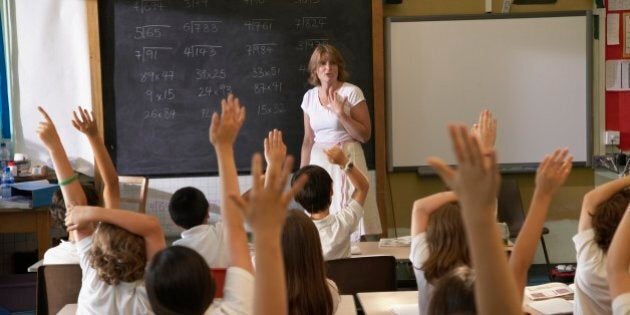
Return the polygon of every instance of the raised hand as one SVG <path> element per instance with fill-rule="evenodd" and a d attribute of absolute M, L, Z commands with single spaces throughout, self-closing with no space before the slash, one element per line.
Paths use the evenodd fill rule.
<path fill-rule="evenodd" d="M 74 117 L 72 121 L 73 126 L 79 131 L 83 133 L 89 137 L 94 137 L 98 136 L 98 131 L 96 123 L 93 117 L 93 111 L 91 114 L 87 109 L 83 109 L 80 105 L 77 110 L 73 111 L 73 115 Z"/>
<path fill-rule="evenodd" d="M 59 145 L 61 142 L 59 136 L 56 130 L 55 126 L 47 112 L 41 107 L 38 107 L 38 110 L 42 115 L 44 119 L 42 122 L 40 122 L 36 131 L 40 139 L 49 150 L 52 146 Z"/>
<path fill-rule="evenodd" d="M 469 133 L 466 127 L 462 125 L 450 125 L 449 129 L 458 165 L 457 171 L 451 168 L 442 160 L 434 157 L 429 158 L 428 164 L 435 169 L 446 184 L 453 189 L 459 198 L 463 208 L 467 209 L 482 210 L 487 210 L 488 214 L 493 213 L 494 206 L 496 197 L 500 183 L 500 177 L 496 162 L 496 154 L 494 150 L 484 152 L 479 139 L 475 136 Z"/>
<path fill-rule="evenodd" d="M 550 155 L 545 156 L 538 168 L 535 181 L 536 183 L 536 191 L 543 193 L 552 195 L 563 185 L 571 170 L 572 166 L 572 156 L 568 153 L 568 149 L 557 149 Z"/>
<path fill-rule="evenodd" d="M 287 152 L 287 148 L 283 141 L 282 136 L 282 132 L 276 129 L 269 132 L 268 137 L 264 139 L 264 155 L 268 166 L 270 167 L 278 165 L 279 166 L 283 163 L 286 157 Z"/>
<path fill-rule="evenodd" d="M 241 196 L 231 195 L 230 197 L 236 205 L 242 212 L 246 220 L 250 225 L 256 234 L 270 232 L 280 235 L 285 218 L 285 214 L 288 204 L 295 193 L 303 187 L 307 179 L 305 176 L 299 178 L 293 185 L 289 191 L 283 192 L 293 165 L 293 157 L 288 157 L 285 162 L 283 168 L 276 171 L 277 174 L 267 174 L 268 184 L 264 186 L 264 179 L 261 177 L 262 173 L 262 160 L 260 154 L 255 154 L 252 159 L 252 187 L 250 191 L 248 200 L 244 200 Z"/>
<path fill-rule="evenodd" d="M 68 204 L 66 207 L 65 226 L 66 224 L 67 231 L 72 231 L 85 228 L 90 226 L 92 222 L 89 214 L 91 206 L 81 206 L 72 204 Z"/>
<path fill-rule="evenodd" d="M 335 145 L 325 150 L 324 151 L 330 163 L 338 165 L 343 167 L 348 162 L 348 158 L 343 151 L 340 146 Z"/>
<path fill-rule="evenodd" d="M 486 109 L 481 112 L 479 118 L 478 123 L 474 124 L 471 131 L 474 135 L 478 137 L 480 141 L 485 152 L 486 152 L 494 148 L 496 140 L 497 120 L 493 117 L 491 112 Z"/>
<path fill-rule="evenodd" d="M 245 108 L 240 105 L 239 99 L 230 93 L 226 99 L 222 99 L 221 104 L 222 111 L 220 116 L 215 112 L 212 116 L 212 120 L 209 132 L 209 140 L 215 147 L 225 145 L 232 146 L 245 119 Z"/>
<path fill-rule="evenodd" d="M 348 97 L 343 97 L 338 94 L 333 88 L 332 86 L 327 89 L 327 95 L 329 102 L 326 106 L 326 107 L 338 116 L 342 116 L 344 113 L 344 106 L 346 102 L 347 98 Z"/>

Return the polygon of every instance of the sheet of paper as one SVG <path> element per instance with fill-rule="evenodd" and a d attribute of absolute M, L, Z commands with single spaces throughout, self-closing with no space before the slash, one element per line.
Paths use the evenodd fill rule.
<path fill-rule="evenodd" d="M 624 55 L 630 55 L 630 15 L 624 15 L 624 19 L 623 24 L 624 22 L 625 31 L 623 35 L 624 37 Z"/>
<path fill-rule="evenodd" d="M 606 63 L 606 91 L 626 91 L 630 90 L 630 60 L 607 60 Z"/>
<path fill-rule="evenodd" d="M 620 44 L 619 37 L 620 16 L 617 12 L 613 14 L 608 14 L 607 17 L 607 24 L 606 28 L 607 30 L 606 36 L 607 40 L 607 45 L 616 45 Z"/>
<path fill-rule="evenodd" d="M 609 0 L 608 3 L 608 10 L 610 11 L 629 10 L 630 10 L 630 0 Z"/>

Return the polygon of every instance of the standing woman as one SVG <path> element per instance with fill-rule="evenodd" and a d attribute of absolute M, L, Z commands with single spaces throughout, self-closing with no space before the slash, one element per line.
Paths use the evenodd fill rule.
<path fill-rule="evenodd" d="M 301 151 L 301 167 L 311 164 L 320 166 L 328 171 L 333 180 L 333 194 L 330 209 L 332 215 L 347 205 L 354 189 L 346 176 L 344 169 L 330 163 L 327 158 L 324 150 L 335 144 L 339 145 L 348 156 L 351 163 L 368 175 L 365 157 L 361 144 L 369 141 L 371 134 L 371 123 L 366 100 L 361 90 L 356 86 L 347 82 L 348 75 L 343 58 L 337 49 L 331 45 L 325 44 L 315 48 L 308 65 L 310 75 L 308 81 L 314 87 L 305 93 L 301 107 L 304 113 L 304 138 Z M 364 216 L 357 231 L 352 236 L 352 241 L 358 241 L 361 235 L 374 235 L 382 233 L 373 185 L 371 185 L 364 207 Z"/>

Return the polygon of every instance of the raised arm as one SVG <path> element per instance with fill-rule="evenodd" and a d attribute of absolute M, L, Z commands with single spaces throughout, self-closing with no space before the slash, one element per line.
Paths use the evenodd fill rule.
<path fill-rule="evenodd" d="M 95 162 L 97 169 L 103 180 L 104 185 L 103 194 L 104 206 L 107 208 L 120 208 L 120 196 L 118 174 L 108 153 L 103 140 L 99 135 L 97 125 L 93 118 L 93 114 L 80 107 L 73 113 L 74 118 L 71 122 L 75 128 L 86 135 L 89 141 L 95 157 Z"/>
<path fill-rule="evenodd" d="M 452 188 L 459 198 L 462 209 L 462 215 L 470 247 L 471 257 L 477 276 L 475 284 L 475 297 L 478 314 L 522 314 L 520 303 L 513 278 L 509 272 L 508 265 L 497 228 L 487 228 L 496 226 L 495 211 L 495 200 L 500 182 L 500 177 L 496 163 L 496 155 L 494 151 L 484 152 L 480 142 L 477 137 L 470 134 L 465 126 L 457 125 L 449 126 L 459 169 L 455 171 L 439 158 L 431 158 L 427 161 L 438 173 L 448 186 Z"/>
<path fill-rule="evenodd" d="M 630 248 L 628 245 L 630 242 L 630 205 L 626 210 L 623 218 L 616 231 L 608 251 L 607 258 L 607 272 L 611 298 L 615 299 L 619 294 L 630 293 Z"/>
<path fill-rule="evenodd" d="M 150 215 L 124 210 L 113 209 L 91 206 L 75 206 L 68 209 L 65 222 L 68 230 L 71 231 L 76 229 L 80 229 L 85 226 L 89 226 L 91 223 L 104 222 L 115 225 L 132 233 L 141 236 L 145 241 L 145 248 L 147 261 L 151 260 L 154 254 L 166 247 L 164 235 L 158 218 Z"/>
<path fill-rule="evenodd" d="M 411 223 L 411 235 L 414 236 L 424 232 L 427 230 L 429 219 L 431 214 L 444 205 L 453 202 L 457 201 L 457 197 L 455 193 L 451 191 L 447 191 L 430 195 L 426 197 L 416 200 L 413 204 Z"/>
<path fill-rule="evenodd" d="M 221 212 L 223 219 L 224 232 L 226 236 L 226 244 L 229 249 L 228 254 L 230 265 L 238 267 L 246 270 L 253 274 L 254 272 L 247 243 L 247 238 L 242 217 L 235 206 L 229 195 L 240 195 L 237 172 L 234 157 L 233 145 L 240 129 L 245 119 L 245 108 L 241 106 L 239 101 L 232 93 L 226 99 L 221 100 L 221 115 L 214 113 L 212 117 L 212 121 L 209 132 L 209 138 L 217 154 L 222 195 L 221 200 Z"/>
<path fill-rule="evenodd" d="M 366 143 L 371 138 L 371 124 L 368 107 L 366 101 L 362 101 L 352 107 L 349 114 L 344 111 L 344 106 L 347 100 L 347 99 L 337 94 L 331 86 L 327 92 L 330 102 L 327 106 L 337 117 L 346 130 L 353 138 L 362 143 Z"/>
<path fill-rule="evenodd" d="M 484 151 L 487 152 L 494 149 L 496 141 L 497 133 L 497 120 L 495 119 L 490 111 L 486 109 L 481 112 L 478 119 L 478 122 L 474 124 L 471 131 L 479 139 L 481 144 Z"/>
<path fill-rule="evenodd" d="M 301 150 L 301 154 L 300 167 L 306 166 L 310 164 L 310 157 L 312 149 L 314 142 L 314 132 L 310 125 L 310 119 L 308 114 L 304 113 L 304 119 L 303 117 L 304 125 L 304 136 L 302 145 Z"/>
<path fill-rule="evenodd" d="M 572 164 L 572 156 L 568 154 L 568 149 L 557 149 L 550 155 L 545 156 L 538 168 L 536 175 L 536 185 L 530 207 L 526 218 L 517 239 L 513 250 L 509 259 L 509 266 L 516 283 L 517 292 L 521 301 L 524 288 L 527 281 L 527 273 L 535 254 L 536 248 L 542 232 L 544 222 L 546 218 L 551 201 L 558 190 L 564 183 L 571 170 Z"/>
<path fill-rule="evenodd" d="M 268 137 L 264 139 L 264 153 L 265 159 L 267 163 L 267 167 L 266 174 L 271 174 L 275 173 L 282 168 L 282 165 L 286 159 L 287 151 L 286 145 L 284 143 L 282 137 L 282 132 L 276 129 L 269 132 Z M 265 185 L 268 185 L 270 179 L 266 178 L 265 181 Z"/>
<path fill-rule="evenodd" d="M 601 185 L 593 189 L 584 196 L 582 206 L 578 228 L 578 233 L 591 228 L 592 228 L 592 220 L 591 215 L 599 204 L 603 203 L 615 194 L 626 187 L 630 186 L 630 176 L 626 176 Z"/>
<path fill-rule="evenodd" d="M 85 194 L 69 161 L 54 124 L 48 114 L 42 107 L 37 107 L 43 117 L 43 121 L 39 123 L 37 130 L 38 136 L 48 151 L 52 160 L 65 203 L 67 208 L 72 205 L 84 205 L 87 203 Z M 86 226 L 80 229 L 76 229 L 70 232 L 70 237 L 75 240 L 91 234 L 92 230 L 91 226 Z"/>
<path fill-rule="evenodd" d="M 250 192 L 249 199 L 245 200 L 237 194 L 231 195 L 232 200 L 238 205 L 254 232 L 254 242 L 256 253 L 256 276 L 254 306 L 255 314 L 275 314 L 282 315 L 287 314 L 288 310 L 287 294 L 281 244 L 282 227 L 286 217 L 287 206 L 293 195 L 303 187 L 307 178 L 303 176 L 296 181 L 290 191 L 282 193 L 292 168 L 293 159 L 289 156 L 281 170 L 276 170 L 265 177 L 269 180 L 266 185 L 262 177 L 262 161 L 260 155 L 256 153 L 252 160 L 252 178 L 253 186 Z"/>
<path fill-rule="evenodd" d="M 359 168 L 353 166 L 353 164 L 347 164 L 350 162 L 348 158 L 344 153 L 340 147 L 335 145 L 326 150 L 325 153 L 330 163 L 337 165 L 345 171 L 350 181 L 355 188 L 351 198 L 363 206 L 367 197 L 369 186 L 368 180 L 365 174 L 363 174 Z"/>

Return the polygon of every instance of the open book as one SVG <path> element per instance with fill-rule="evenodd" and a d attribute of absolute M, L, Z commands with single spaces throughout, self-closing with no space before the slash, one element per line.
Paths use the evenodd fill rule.
<path fill-rule="evenodd" d="M 560 297 L 571 299 L 574 292 L 573 288 L 566 284 L 558 282 L 552 282 L 544 284 L 535 286 L 529 286 L 525 288 L 525 296 L 529 299 L 533 301 L 542 300 L 553 298 Z"/>

